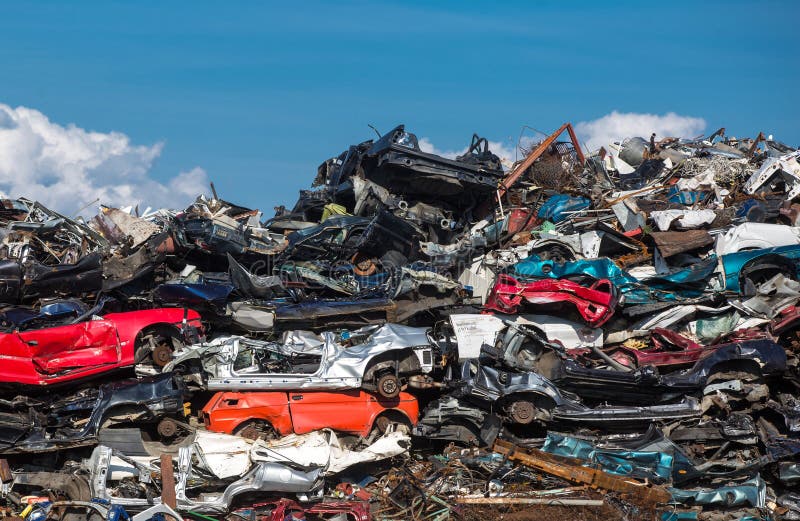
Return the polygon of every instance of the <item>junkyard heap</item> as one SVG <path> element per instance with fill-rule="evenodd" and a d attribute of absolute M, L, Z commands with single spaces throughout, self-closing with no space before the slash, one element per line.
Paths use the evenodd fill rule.
<path fill-rule="evenodd" d="M 403 125 L 325 161 L 291 210 L 280 206 L 272 218 L 214 196 L 201 196 L 187 209 L 146 211 L 104 206 L 92 220 L 72 219 L 24 198 L 0 201 L 0 326 L 0 477 L 3 515 L 28 519 L 147 519 L 306 520 L 587 519 L 800 520 L 800 377 L 797 360 L 800 334 L 800 151 L 772 139 L 727 137 L 724 129 L 702 138 L 631 137 L 584 155 L 568 123 L 506 166 L 476 134 L 464 154 L 452 159 L 426 153 Z"/>

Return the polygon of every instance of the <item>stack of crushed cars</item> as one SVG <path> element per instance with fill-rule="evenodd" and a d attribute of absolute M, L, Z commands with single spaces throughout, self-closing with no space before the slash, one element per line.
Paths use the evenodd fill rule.
<path fill-rule="evenodd" d="M 724 129 L 696 139 L 630 137 L 585 155 L 568 124 L 523 152 L 524 159 L 505 165 L 476 134 L 464 154 L 451 159 L 425 152 L 403 125 L 325 161 L 293 208 L 278 207 L 273 218 L 218 198 L 215 189 L 182 211 L 103 207 L 92 219 L 70 218 L 24 198 L 0 200 L 0 491 L 3 514 L 36 521 L 67 516 L 148 519 L 354 520 L 537 519 L 800 520 L 800 202 L 800 151 L 759 135 L 753 139 L 726 138 Z"/>

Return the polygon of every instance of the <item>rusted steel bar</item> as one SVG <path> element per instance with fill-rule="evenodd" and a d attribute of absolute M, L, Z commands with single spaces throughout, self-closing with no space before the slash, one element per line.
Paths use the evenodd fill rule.
<path fill-rule="evenodd" d="M 518 447 L 511 443 L 501 440 L 497 440 L 494 445 L 493 450 L 513 461 L 517 461 L 531 468 L 577 483 L 584 483 L 594 488 L 617 492 L 627 495 L 644 503 L 657 504 L 667 503 L 672 497 L 664 487 L 631 480 L 596 469 L 584 466 L 581 459 L 555 455 L 536 449 Z"/>
<path fill-rule="evenodd" d="M 176 496 L 174 472 L 172 460 L 172 456 L 168 454 L 161 454 L 160 459 L 162 493 L 161 495 L 162 503 L 174 509 L 177 507 L 177 500 Z"/>

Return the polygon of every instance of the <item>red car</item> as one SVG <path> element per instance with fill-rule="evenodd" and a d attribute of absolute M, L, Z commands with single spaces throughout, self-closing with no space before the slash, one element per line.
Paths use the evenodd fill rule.
<path fill-rule="evenodd" d="M 641 367 L 647 365 L 659 367 L 667 367 L 690 366 L 707 355 L 717 350 L 725 344 L 716 344 L 702 345 L 687 338 L 674 331 L 662 328 L 654 328 L 651 332 L 651 340 L 652 346 L 639 349 L 624 347 L 618 348 L 611 357 L 621 364 L 630 367 Z"/>
<path fill-rule="evenodd" d="M 321 521 L 331 519 L 345 519 L 349 521 L 371 521 L 370 504 L 366 501 L 328 501 L 302 506 L 294 501 L 286 499 L 281 499 L 277 501 L 261 503 L 248 507 L 241 512 L 235 512 L 236 518 L 249 519 L 252 514 L 257 521 L 284 521 L 288 519 L 294 519 L 310 521 Z"/>
<path fill-rule="evenodd" d="M 101 317 L 93 316 L 80 322 L 29 330 L 16 330 L 0 333 L 0 384 L 13 384 L 41 386 L 65 383 L 136 364 L 149 358 L 158 367 L 170 362 L 172 349 L 179 343 L 196 340 L 202 331 L 199 313 L 178 308 L 157 309 L 108 314 Z"/>
<path fill-rule="evenodd" d="M 528 282 L 522 282 L 508 275 L 501 274 L 497 278 L 484 306 L 485 309 L 508 314 L 516 314 L 521 306 L 526 305 L 539 306 L 543 305 L 550 306 L 561 303 L 570 303 L 590 327 L 598 327 L 610 319 L 614 312 L 619 298 L 615 288 L 608 279 L 597 279 L 591 286 L 587 287 L 567 279 L 545 279 Z"/>
<path fill-rule="evenodd" d="M 220 392 L 214 395 L 202 411 L 203 419 L 208 430 L 239 435 L 250 438 L 275 435 L 284 436 L 292 433 L 301 434 L 325 428 L 366 436 L 376 427 L 384 431 L 389 422 L 399 422 L 412 426 L 417 424 L 419 409 L 418 402 L 413 395 L 403 392 L 394 398 L 388 399 L 360 390 L 334 392 Z"/>

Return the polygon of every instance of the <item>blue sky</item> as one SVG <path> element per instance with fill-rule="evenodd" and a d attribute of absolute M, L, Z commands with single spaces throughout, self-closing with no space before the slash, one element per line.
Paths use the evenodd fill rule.
<path fill-rule="evenodd" d="M 318 164 L 354 143 L 373 137 L 368 123 L 385 132 L 400 122 L 441 150 L 461 150 L 475 131 L 512 148 L 524 124 L 549 132 L 565 121 L 591 121 L 614 111 L 703 117 L 708 132 L 725 125 L 731 135 L 754 135 L 761 129 L 792 145 L 800 144 L 798 91 L 800 45 L 796 36 L 799 2 L 728 2 L 615 2 L 611 7 L 595 2 L 290 2 L 5 2 L 0 9 L 0 104 L 37 110 L 56 125 L 129 136 L 129 147 L 143 146 L 132 175 L 164 185 L 167 200 L 177 185 L 168 183 L 179 173 L 201 168 L 225 198 L 270 212 L 274 204 L 293 204 L 298 190 L 309 186 Z M 116 162 L 104 161 L 96 182 L 123 182 L 111 172 Z M 21 184 L 4 183 L 0 174 L 0 188 L 20 190 Z M 39 179 L 45 188 L 53 172 Z M 42 160 L 30 165 L 33 176 Z"/>

